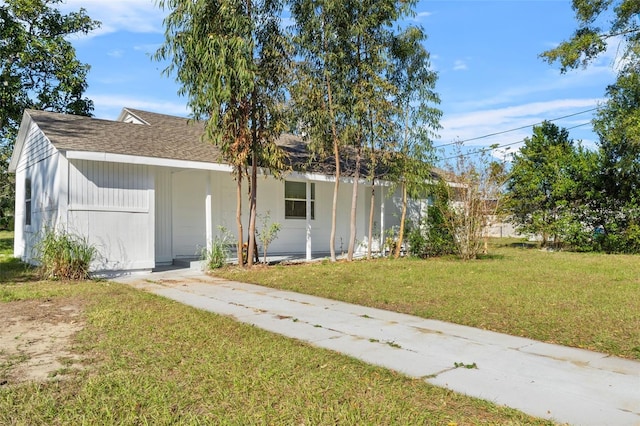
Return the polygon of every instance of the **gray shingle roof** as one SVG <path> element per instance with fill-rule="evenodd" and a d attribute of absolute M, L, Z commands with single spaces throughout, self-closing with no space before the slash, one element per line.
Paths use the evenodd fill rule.
<path fill-rule="evenodd" d="M 56 148 L 60 150 L 96 152 L 203 162 L 221 162 L 219 150 L 214 146 L 201 140 L 203 124 L 191 122 L 187 119 L 150 113 L 146 113 L 141 117 L 152 118 L 148 125 L 128 123 L 34 110 L 28 110 L 27 112 Z M 133 114 L 141 112 L 132 110 Z"/>
<path fill-rule="evenodd" d="M 205 124 L 185 118 L 150 112 L 129 108 L 124 108 L 123 112 L 129 113 L 147 124 L 137 124 L 35 110 L 26 110 L 28 114 L 45 134 L 56 148 L 63 151 L 79 151 L 118 154 L 167 159 L 214 163 L 225 163 L 218 148 L 202 139 Z M 292 169 L 299 171 L 333 175 L 335 171 L 335 162 L 332 155 L 322 160 L 312 156 L 308 149 L 308 144 L 298 136 L 283 133 L 276 143 L 287 153 L 288 162 Z M 352 176 L 354 172 L 353 160 L 342 159 L 341 164 L 341 172 L 343 176 Z M 361 176 L 366 176 L 367 171 L 366 159 L 362 159 Z M 378 170 L 378 176 L 384 175 L 384 171 Z"/>

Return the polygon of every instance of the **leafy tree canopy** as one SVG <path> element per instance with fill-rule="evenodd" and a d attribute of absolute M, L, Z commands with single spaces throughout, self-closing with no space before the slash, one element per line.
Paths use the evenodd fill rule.
<path fill-rule="evenodd" d="M 640 54 L 640 2 L 636 0 L 573 0 L 573 6 L 578 22 L 578 27 L 572 37 L 555 48 L 545 52 L 541 56 L 550 63 L 560 62 L 562 72 L 582 66 L 586 66 L 601 54 L 606 51 L 608 42 L 620 39 L 621 52 L 624 66 L 637 66 Z"/>
<path fill-rule="evenodd" d="M 566 222 L 573 212 L 573 207 L 579 203 L 580 185 L 584 183 L 586 163 L 581 160 L 583 150 L 575 145 L 566 129 L 562 129 L 549 121 L 534 127 L 532 137 L 525 139 L 525 145 L 514 157 L 511 170 L 506 185 L 506 195 L 503 208 L 517 227 L 523 232 L 542 236 L 544 246 L 552 236 L 557 244 L 564 236 L 563 229 Z"/>
<path fill-rule="evenodd" d="M 14 201 L 14 181 L 7 171 L 8 163 L 24 109 L 30 108 L 82 115 L 90 115 L 94 104 L 82 95 L 87 88 L 86 77 L 89 66 L 78 61 L 73 47 L 67 37 L 74 34 L 86 34 L 100 25 L 98 21 L 91 20 L 83 9 L 64 15 L 55 7 L 64 0 L 4 0 L 0 6 L 0 113 L 0 216 L 0 229 L 10 225 Z"/>

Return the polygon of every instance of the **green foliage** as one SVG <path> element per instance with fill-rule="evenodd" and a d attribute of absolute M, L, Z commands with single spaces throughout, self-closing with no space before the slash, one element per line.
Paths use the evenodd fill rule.
<path fill-rule="evenodd" d="M 420 225 L 409 229 L 407 240 L 409 244 L 409 254 L 415 257 L 424 258 L 447 255 L 456 253 L 456 248 L 453 236 L 445 221 L 446 215 L 442 213 L 445 209 L 450 208 L 447 201 L 438 200 L 439 205 L 433 205 L 428 207 L 426 217 L 422 219 Z"/>
<path fill-rule="evenodd" d="M 201 257 L 205 262 L 207 270 L 211 270 L 220 268 L 226 265 L 230 253 L 229 248 L 233 241 L 233 237 L 224 226 L 218 226 L 219 234 L 214 237 L 210 249 L 204 248 L 202 249 Z"/>
<path fill-rule="evenodd" d="M 261 242 L 263 250 L 263 261 L 266 265 L 267 261 L 267 253 L 269 245 L 277 238 L 277 235 L 281 228 L 280 223 L 275 222 L 269 223 L 270 219 L 270 212 L 268 212 L 263 215 L 260 215 L 261 223 L 261 228 L 258 234 L 259 240 Z"/>
<path fill-rule="evenodd" d="M 608 43 L 615 42 L 619 53 L 616 64 L 618 75 L 616 83 L 607 88 L 607 102 L 599 111 L 594 121 L 594 129 L 600 137 L 597 164 L 590 178 L 581 181 L 587 206 L 578 217 L 587 229 L 572 235 L 586 234 L 598 228 L 597 238 L 592 239 L 592 249 L 610 252 L 630 252 L 636 250 L 634 228 L 639 225 L 637 206 L 640 199 L 639 189 L 640 131 L 640 4 L 637 0 L 572 0 L 578 23 L 578 27 L 573 37 L 541 55 L 548 62 L 560 62 L 562 72 L 581 66 L 587 66 L 606 50 Z M 587 242 L 584 237 L 579 239 L 583 243 Z M 585 247 L 579 242 L 578 247 Z"/>
<path fill-rule="evenodd" d="M 430 165 L 425 162 L 430 146 L 425 136 L 437 126 L 440 112 L 429 106 L 439 101 L 433 90 L 437 75 L 429 67 L 429 56 L 422 43 L 426 37 L 420 28 L 410 25 L 401 30 L 395 25 L 398 21 L 412 14 L 416 1 L 398 2 L 391 0 L 369 0 L 360 2 L 295 0 L 291 2 L 291 13 L 296 22 L 294 40 L 298 53 L 304 60 L 299 63 L 291 92 L 294 113 L 300 130 L 307 134 L 313 151 L 320 157 L 332 151 L 336 166 L 336 177 L 340 175 L 342 165 L 349 165 L 356 186 L 363 158 L 369 160 L 367 176 L 371 181 L 379 177 L 380 168 L 385 170 L 385 178 L 390 177 L 389 166 L 395 160 L 397 173 L 393 175 L 422 182 Z M 354 186 L 351 208 L 351 229 L 348 258 L 352 256 L 355 240 L 355 225 L 357 193 Z M 330 246 L 334 248 L 337 194 L 334 199 L 332 228 Z M 406 164 L 396 164 L 402 159 Z M 333 193 L 338 192 L 337 183 Z"/>
<path fill-rule="evenodd" d="M 562 72 L 582 66 L 585 67 L 600 55 L 606 51 L 607 43 L 620 37 L 625 41 L 617 44 L 623 48 L 621 57 L 625 59 L 626 67 L 637 67 L 640 51 L 640 24 L 638 20 L 640 13 L 640 3 L 636 0 L 573 0 L 573 6 L 578 22 L 578 27 L 571 39 L 563 42 L 555 48 L 541 54 L 541 57 L 550 63 L 560 62 Z"/>
<path fill-rule="evenodd" d="M 0 283 L 6 283 L 29 280 L 33 278 L 33 268 L 17 259 L 13 257 L 13 252 L 14 236 L 13 232 L 4 231 L 0 231 Z M 2 290 L 0 290 L 0 300 L 4 300 L 4 296 Z"/>
<path fill-rule="evenodd" d="M 13 226 L 14 190 L 13 178 L 8 172 L 8 163 L 18 131 L 23 112 L 27 108 L 40 109 L 80 115 L 89 115 L 93 109 L 93 102 L 82 96 L 87 86 L 85 77 L 90 67 L 77 61 L 69 36 L 79 34 L 86 34 L 99 26 L 99 22 L 91 20 L 83 9 L 63 16 L 56 6 L 64 0 L 7 0 L 0 4 L 0 57 L 2 61 L 0 68 L 0 229 L 9 229 Z"/>
<path fill-rule="evenodd" d="M 551 241 L 557 246 L 570 237 L 567 233 L 570 223 L 575 220 L 580 221 L 579 211 L 585 203 L 584 185 L 589 176 L 593 173 L 595 157 L 570 141 L 568 131 L 545 121 L 542 125 L 534 126 L 532 138 L 525 138 L 525 144 L 513 158 L 513 162 L 506 185 L 506 193 L 503 209 L 520 232 L 541 236 L 543 247 Z M 574 227 L 571 231 L 575 238 L 581 233 Z M 577 239 L 573 241 L 581 246 L 584 242 Z"/>
<path fill-rule="evenodd" d="M 640 216 L 638 212 L 638 204 L 640 200 L 640 119 L 640 75 L 635 71 L 628 70 L 619 74 L 616 84 L 607 89 L 607 102 L 599 111 L 594 121 L 594 128 L 599 137 L 597 173 L 593 173 L 586 185 L 589 189 L 589 210 L 588 221 L 593 227 L 603 229 L 598 241 L 602 250 L 609 252 L 632 252 L 637 245 L 633 242 L 634 227 L 640 225 Z"/>
<path fill-rule="evenodd" d="M 179 93 L 188 97 L 188 103 L 195 119 L 206 119 L 206 139 L 220 148 L 224 160 L 233 165 L 238 187 L 237 196 L 237 249 L 239 262 L 242 258 L 243 230 L 241 220 L 241 182 L 251 164 L 250 231 L 249 255 L 253 252 L 256 211 L 257 166 L 267 168 L 277 175 L 285 169 L 285 154 L 274 142 L 285 128 L 283 106 L 285 99 L 284 85 L 289 74 L 290 50 L 287 39 L 281 31 L 280 18 L 283 5 L 280 0 L 159 0 L 158 5 L 169 12 L 165 22 L 165 41 L 155 54 L 156 60 L 170 60 L 170 65 L 164 70 L 167 75 L 174 73 L 181 86 Z M 251 263 L 253 256 L 248 256 Z"/>
<path fill-rule="evenodd" d="M 77 236 L 61 230 L 45 229 L 41 234 L 39 239 L 34 248 L 35 254 L 35 259 L 38 263 L 40 276 L 44 279 L 75 280 L 84 280 L 90 278 L 89 272 L 91 263 L 97 256 L 97 251 L 95 247 L 89 244 L 84 237 Z"/>

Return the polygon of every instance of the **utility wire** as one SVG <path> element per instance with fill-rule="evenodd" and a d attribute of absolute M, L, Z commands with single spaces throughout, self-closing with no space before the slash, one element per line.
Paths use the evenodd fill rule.
<path fill-rule="evenodd" d="M 465 157 L 481 153 L 498 149 L 523 143 L 526 139 L 522 139 L 515 142 L 508 143 L 500 145 L 489 147 L 485 147 L 457 155 L 456 155 L 442 159 L 439 161 L 445 161 L 462 157 Z M 591 122 L 587 122 L 567 128 L 565 130 L 569 130 L 591 124 Z"/>
<path fill-rule="evenodd" d="M 441 148 L 458 144 L 463 144 L 467 142 L 478 140 L 515 131 L 520 130 L 542 124 L 544 121 L 551 122 L 583 114 L 597 110 L 600 107 L 597 107 L 582 111 L 559 117 L 542 121 L 534 124 L 522 126 L 517 128 L 507 130 L 476 137 L 467 139 L 461 141 L 457 141 L 441 145 L 434 147 L 435 148 Z"/>

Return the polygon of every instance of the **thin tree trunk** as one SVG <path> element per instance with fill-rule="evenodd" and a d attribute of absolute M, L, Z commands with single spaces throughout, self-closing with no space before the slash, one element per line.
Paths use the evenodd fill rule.
<path fill-rule="evenodd" d="M 395 249 L 394 258 L 399 258 L 403 241 L 404 235 L 404 227 L 406 215 L 407 205 L 407 188 L 405 182 L 402 185 L 402 210 L 400 224 L 400 228 L 396 246 Z"/>
<path fill-rule="evenodd" d="M 360 173 L 360 164 L 361 158 L 360 149 L 356 149 L 356 158 L 354 178 L 353 184 L 352 199 L 350 217 L 350 233 L 348 249 L 347 260 L 352 262 L 355 249 L 355 245 L 357 232 L 356 222 L 357 216 L 357 206 L 358 184 Z"/>
<path fill-rule="evenodd" d="M 250 189 L 250 209 L 249 232 L 249 243 L 247 253 L 247 259 L 248 267 L 253 266 L 255 255 L 255 249 L 256 243 L 255 234 L 257 210 L 257 157 L 255 151 L 252 154 L 252 161 Z"/>
<path fill-rule="evenodd" d="M 367 255 L 367 259 L 370 260 L 372 255 L 373 229 L 374 216 L 375 200 L 375 179 L 372 182 L 371 194 L 370 209 L 369 221 L 368 236 Z"/>
<path fill-rule="evenodd" d="M 327 93 L 328 108 L 331 122 L 331 128 L 333 140 L 333 147 L 335 162 L 335 178 L 332 209 L 332 219 L 330 237 L 330 257 L 332 262 L 336 261 L 335 245 L 336 231 L 337 212 L 339 185 L 341 173 L 340 160 L 340 147 L 333 107 L 332 89 L 328 73 L 325 66 L 325 82 Z M 326 34 L 323 34 L 323 39 L 324 53 L 326 54 L 328 50 Z M 324 10 L 323 12 L 323 22 L 324 20 Z"/>
<path fill-rule="evenodd" d="M 257 202 L 256 198 L 257 188 L 257 157 L 256 153 L 257 135 L 256 103 L 257 93 L 254 86 L 249 102 L 250 110 L 247 115 L 250 120 L 251 132 L 251 139 L 249 144 L 251 151 L 251 171 L 249 197 L 249 222 L 247 254 L 247 266 L 252 267 L 254 263 L 255 251 L 255 230 Z M 252 0 L 246 0 L 247 16 L 252 21 Z M 253 38 L 253 34 L 250 36 Z"/>
<path fill-rule="evenodd" d="M 237 165 L 237 195 L 236 218 L 237 230 L 238 234 L 237 246 L 237 250 L 238 266 L 244 266 L 243 251 L 243 228 L 241 215 L 242 213 L 242 167 Z"/>

